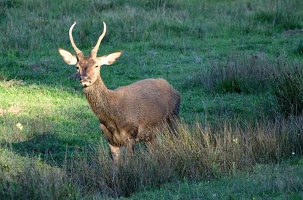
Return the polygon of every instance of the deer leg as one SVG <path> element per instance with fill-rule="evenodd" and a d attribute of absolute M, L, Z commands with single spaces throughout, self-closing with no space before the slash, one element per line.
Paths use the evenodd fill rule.
<path fill-rule="evenodd" d="M 113 139 L 113 135 L 107 128 L 104 124 L 100 123 L 100 125 L 99 126 L 103 133 L 107 139 L 108 141 L 112 141 Z"/>
<path fill-rule="evenodd" d="M 127 143 L 126 146 L 126 150 L 127 156 L 133 157 L 132 156 L 134 155 L 135 141 L 133 138 L 129 138 Z"/>
<path fill-rule="evenodd" d="M 119 163 L 118 162 L 120 158 L 120 147 L 112 146 L 114 145 L 109 144 L 110 152 L 111 157 L 115 163 Z"/>
<path fill-rule="evenodd" d="M 117 163 L 119 159 L 120 155 L 120 147 L 114 146 L 110 144 L 110 142 L 113 140 L 113 136 L 111 132 L 106 128 L 106 126 L 101 123 L 100 124 L 100 128 L 109 142 L 109 144 L 110 155 L 114 162 Z"/>

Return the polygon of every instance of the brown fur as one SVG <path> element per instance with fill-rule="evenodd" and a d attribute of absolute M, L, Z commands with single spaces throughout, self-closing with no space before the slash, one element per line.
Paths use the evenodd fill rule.
<path fill-rule="evenodd" d="M 111 90 L 107 89 L 102 80 L 100 74 L 100 67 L 105 64 L 110 66 L 121 55 L 121 51 L 97 58 L 93 52 L 89 57 L 84 57 L 81 51 L 75 47 L 78 55 L 77 58 L 65 50 L 58 49 L 65 62 L 69 64 L 76 64 L 80 77 L 80 81 L 84 87 L 83 91 L 91 108 L 99 120 L 101 129 L 108 141 L 112 157 L 116 162 L 119 158 L 120 154 L 120 147 L 126 146 L 128 155 L 133 153 L 135 143 L 140 141 L 149 142 L 155 137 L 153 130 L 162 127 L 166 122 L 170 122 L 171 119 L 175 119 L 178 115 L 181 98 L 179 92 L 174 89 L 165 79 L 145 79 L 124 87 L 120 87 L 115 90 Z M 72 36 L 70 36 L 73 45 Z M 103 32 L 103 37 L 106 32 Z M 70 30 L 71 32 L 73 25 Z M 94 49 L 99 49 L 95 47 Z"/>

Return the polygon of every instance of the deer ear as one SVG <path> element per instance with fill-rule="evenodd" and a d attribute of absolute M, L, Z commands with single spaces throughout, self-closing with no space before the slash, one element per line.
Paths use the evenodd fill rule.
<path fill-rule="evenodd" d="M 119 52 L 111 53 L 111 54 L 100 57 L 98 57 L 99 63 L 101 66 L 104 65 L 110 65 L 112 64 L 121 56 L 122 52 L 123 51 L 117 51 Z"/>
<path fill-rule="evenodd" d="M 63 49 L 59 48 L 58 50 L 64 61 L 69 65 L 76 65 L 78 61 L 76 56 L 75 56 L 69 52 Z"/>

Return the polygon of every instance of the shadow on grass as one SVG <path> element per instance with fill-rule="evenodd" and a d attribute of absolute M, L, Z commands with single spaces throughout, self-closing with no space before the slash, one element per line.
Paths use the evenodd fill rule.
<path fill-rule="evenodd" d="M 7 130 L 7 134 L 6 139 L 3 139 L 0 144 L 0 147 L 6 148 L 17 154 L 21 156 L 40 160 L 47 164 L 54 166 L 62 167 L 67 162 L 72 160 L 76 157 L 82 157 L 83 154 L 89 152 L 94 152 L 94 146 L 100 142 L 99 134 L 94 135 L 78 134 L 67 132 L 63 130 L 64 134 L 60 133 L 61 131 L 59 126 L 54 123 L 42 120 L 32 119 L 29 125 L 30 129 L 20 131 L 17 126 L 14 126 L 15 123 L 13 118 L 5 118 L 5 127 L 10 126 L 11 130 Z M 71 128 L 73 126 L 65 123 L 63 124 Z"/>
<path fill-rule="evenodd" d="M 78 150 L 75 145 L 71 145 L 64 141 L 54 134 L 52 133 L 45 133 L 42 135 L 40 135 L 29 140 L 21 142 L 16 142 L 11 144 L 12 150 L 16 153 L 20 154 L 22 156 L 41 158 L 44 161 L 49 164 L 61 166 L 64 162 L 65 159 L 70 159 L 76 150 L 77 151 L 78 151 L 82 148 L 78 147 Z"/>
<path fill-rule="evenodd" d="M 72 160 L 75 155 L 79 156 L 86 148 L 86 154 L 89 148 L 89 152 L 94 150 L 85 146 L 86 145 L 71 144 L 65 140 L 61 139 L 57 136 L 51 133 L 45 133 L 42 135 L 40 135 L 29 140 L 21 142 L 15 142 L 10 144 L 6 143 L 1 144 L 1 146 L 5 146 L 10 147 L 12 151 L 24 157 L 27 157 L 41 159 L 45 163 L 54 166 L 62 167 L 65 162 Z M 75 139 L 76 141 L 81 139 Z M 81 141 L 76 143 L 82 143 Z"/>

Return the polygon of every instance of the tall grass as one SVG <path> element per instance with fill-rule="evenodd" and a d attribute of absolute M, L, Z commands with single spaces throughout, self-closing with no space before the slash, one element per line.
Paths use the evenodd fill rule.
<path fill-rule="evenodd" d="M 161 134 L 156 143 L 146 149 L 142 147 L 137 150 L 135 157 L 124 157 L 118 165 L 114 165 L 109 159 L 103 144 L 96 147 L 96 152 L 87 154 L 85 157 L 81 157 L 68 164 L 69 174 L 73 181 L 78 184 L 84 194 L 89 195 L 97 193 L 107 196 L 129 196 L 136 192 L 148 189 L 154 188 L 161 184 L 178 180 L 186 180 L 193 181 L 210 180 L 232 174 L 244 169 L 249 171 L 257 163 L 279 162 L 294 155 L 302 155 L 303 151 L 302 123 L 303 117 L 299 117 L 286 120 L 278 117 L 275 122 L 268 122 L 264 121 L 255 126 L 248 125 L 244 127 L 239 124 L 231 124 L 227 122 L 220 127 L 204 127 L 198 123 L 192 126 L 187 125 L 183 123 L 179 123 L 177 130 L 178 134 L 174 135 L 167 133 Z"/>
<path fill-rule="evenodd" d="M 54 199 L 74 198 L 75 196 L 79 196 L 77 185 L 71 182 L 70 182 L 69 178 L 66 173 L 62 169 L 47 165 L 40 160 L 28 159 L 28 156 L 21 159 L 9 151 L 5 150 L 1 151 L 0 158 L 0 178 L 1 182 L 0 187 L 0 195 L 1 199 Z"/>
<path fill-rule="evenodd" d="M 284 67 L 279 70 L 276 70 L 274 74 L 274 79 L 272 84 L 275 96 L 276 96 L 280 109 L 283 114 L 287 116 L 292 115 L 301 115 L 303 111 L 303 71 L 301 67 L 302 63 L 296 63 L 292 66 L 287 66 L 287 63 L 283 62 Z"/>
<path fill-rule="evenodd" d="M 106 145 L 99 144 L 92 149 L 88 148 L 81 151 L 71 160 L 67 160 L 61 169 L 48 166 L 39 161 L 35 163 L 31 161 L 18 163 L 12 157 L 12 163 L 6 164 L 2 163 L 1 168 L 4 173 L 0 173 L 0 179 L 2 180 L 1 193 L 6 198 L 15 198 L 22 194 L 22 198 L 45 198 L 49 199 L 72 198 L 82 196 L 90 197 L 98 194 L 104 198 L 124 196 L 130 196 L 137 192 L 157 187 L 161 184 L 179 180 L 198 181 L 216 179 L 227 175 L 231 175 L 244 170 L 251 170 L 255 164 L 274 162 L 280 162 L 286 158 L 302 155 L 303 151 L 303 117 L 294 117 L 289 119 L 278 118 L 273 122 L 264 121 L 254 126 L 248 125 L 244 127 L 240 124 L 231 124 L 227 121 L 220 127 L 212 127 L 204 126 L 199 123 L 191 126 L 180 122 L 177 128 L 177 135 L 173 135 L 167 132 L 160 134 L 155 144 L 146 149 L 143 145 L 137 149 L 135 157 L 124 157 L 117 166 L 110 160 Z"/>

